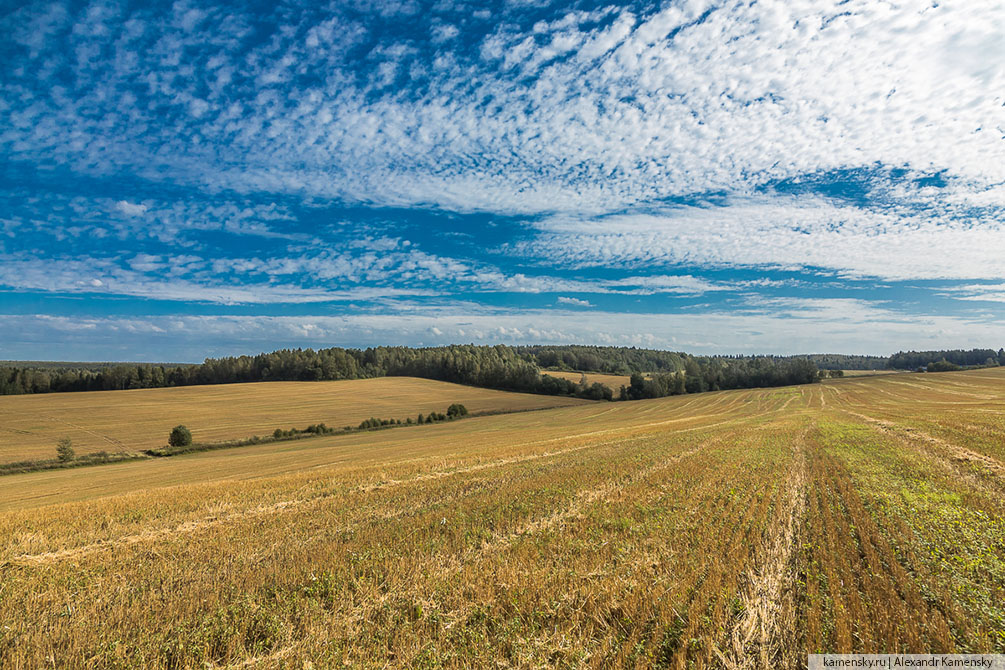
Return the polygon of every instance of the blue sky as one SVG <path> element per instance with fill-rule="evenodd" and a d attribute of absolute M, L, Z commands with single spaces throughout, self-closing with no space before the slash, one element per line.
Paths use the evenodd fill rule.
<path fill-rule="evenodd" d="M 1005 345 L 1005 6 L 997 0 L 601 3 L 511 2 L 339 2 L 23 4 L 0 13 L 0 359 L 184 361 L 285 347 L 460 343 L 586 343 L 645 346 L 703 353 L 888 353 L 900 349 Z"/>

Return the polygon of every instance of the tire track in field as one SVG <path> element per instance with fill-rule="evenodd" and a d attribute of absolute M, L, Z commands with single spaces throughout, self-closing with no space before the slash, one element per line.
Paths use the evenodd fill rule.
<path fill-rule="evenodd" d="M 713 649 L 723 664 L 732 670 L 777 667 L 775 662 L 784 652 L 782 611 L 785 599 L 795 581 L 794 566 L 799 533 L 802 526 L 806 504 L 808 474 L 805 454 L 806 428 L 793 444 L 793 461 L 787 480 L 783 511 L 776 516 L 764 540 L 764 564 L 752 566 L 746 577 L 745 587 L 740 594 L 745 608 L 743 616 L 733 629 L 731 636 L 732 648 L 728 657 L 713 645 Z"/>
<path fill-rule="evenodd" d="M 982 465 L 998 478 L 1005 479 L 1005 466 L 997 460 L 989 456 L 952 443 L 919 430 L 913 428 L 901 426 L 893 422 L 869 416 L 849 410 L 843 410 L 849 414 L 870 423 L 882 432 L 900 437 L 904 439 L 917 438 L 924 442 L 941 447 L 951 453 L 950 461 L 963 462 Z"/>
<path fill-rule="evenodd" d="M 71 427 L 96 437 L 105 441 L 124 450 L 126 449 L 126 445 L 119 440 L 93 431 L 55 416 L 47 415 L 42 415 L 46 418 L 52 421 L 64 424 Z"/>
<path fill-rule="evenodd" d="M 900 380 L 891 380 L 887 383 L 921 389 L 930 393 L 935 392 L 939 392 L 950 395 L 969 397 L 986 400 L 998 397 L 994 395 L 974 393 L 960 390 L 957 384 L 949 383 L 922 384 Z"/>

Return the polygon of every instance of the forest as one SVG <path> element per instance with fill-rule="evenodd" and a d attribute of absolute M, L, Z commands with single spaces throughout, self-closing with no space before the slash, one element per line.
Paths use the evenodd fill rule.
<path fill-rule="evenodd" d="M 818 369 L 811 361 L 800 357 L 696 357 L 685 353 L 620 347 L 585 347 L 581 346 L 529 347 L 454 345 L 428 348 L 380 347 L 361 349 L 286 349 L 256 355 L 208 359 L 199 365 L 103 364 L 90 368 L 0 367 L 0 395 L 78 391 L 109 390 L 266 381 L 312 381 L 368 378 L 384 376 L 412 376 L 496 389 L 554 395 L 566 395 L 598 400 L 651 398 L 704 391 L 809 383 L 818 381 Z M 540 374 L 541 368 L 562 367 L 637 375 L 623 391 L 596 383 L 588 385 Z"/>
<path fill-rule="evenodd" d="M 931 364 L 940 363 L 944 361 L 958 367 L 990 367 L 1005 365 L 1005 349 L 1001 348 L 997 351 L 990 349 L 955 350 L 915 351 L 899 352 L 891 356 L 888 363 L 889 369 L 910 370 L 915 370 L 919 368 L 928 368 Z M 939 369 L 950 369 L 940 364 Z"/>

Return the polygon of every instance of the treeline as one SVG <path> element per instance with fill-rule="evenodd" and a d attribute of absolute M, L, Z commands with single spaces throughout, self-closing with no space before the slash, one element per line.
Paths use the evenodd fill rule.
<path fill-rule="evenodd" d="M 75 391 L 117 390 L 265 381 L 311 381 L 356 379 L 386 376 L 414 376 L 485 387 L 559 395 L 576 395 L 584 391 L 575 383 L 567 380 L 540 376 L 536 363 L 506 346 L 457 345 L 437 348 L 380 347 L 364 349 L 287 349 L 257 355 L 207 359 L 203 364 L 170 366 L 143 364 L 101 365 L 95 368 L 0 367 L 0 395 Z"/>
<path fill-rule="evenodd" d="M 991 349 L 919 351 L 898 352 L 890 357 L 888 363 L 888 369 L 913 370 L 920 368 L 927 368 L 931 365 L 943 361 L 958 367 L 984 367 L 1005 365 L 1005 349 L 1000 349 L 996 351 Z M 940 366 L 940 370 L 951 370 L 944 366 Z"/>
<path fill-rule="evenodd" d="M 519 353 L 532 355 L 542 368 L 569 371 L 591 371 L 622 375 L 630 375 L 637 372 L 648 373 L 680 371 L 691 356 L 678 352 L 621 347 L 608 347 L 573 345 L 563 346 L 526 346 L 514 347 Z M 698 357 L 703 360 L 721 360 L 732 361 L 767 360 L 783 364 L 796 360 L 809 360 L 820 369 L 831 370 L 878 370 L 887 368 L 888 357 L 881 356 L 830 354 L 810 354 L 802 356 L 725 356 Z"/>
<path fill-rule="evenodd" d="M 608 347 L 577 345 L 562 345 L 560 346 L 519 346 L 513 348 L 517 353 L 533 361 L 542 368 L 570 371 L 589 371 L 620 375 L 630 375 L 634 373 L 677 372 L 684 368 L 684 360 L 689 355 L 676 352 L 625 347 Z"/>
<path fill-rule="evenodd" d="M 882 370 L 887 368 L 889 358 L 884 356 L 853 355 L 837 354 L 810 354 L 805 357 L 812 362 L 819 368 L 825 370 Z"/>
<path fill-rule="evenodd" d="M 191 373 L 202 365 L 182 365 L 170 366 L 151 364 L 96 364 L 93 368 L 74 367 L 64 368 L 31 366 L 19 367 L 0 366 L 0 395 L 26 394 L 56 392 L 114 390 L 179 386 L 214 382 L 194 381 L 200 377 Z"/>
<path fill-rule="evenodd" d="M 743 388 L 770 387 L 819 382 L 818 368 L 809 360 L 801 358 L 777 359 L 761 357 L 743 359 L 733 358 L 701 358 L 687 357 L 682 371 L 655 373 L 648 378 L 640 373 L 632 373 L 629 386 L 620 388 L 620 399 L 633 400 L 707 391 Z"/>
<path fill-rule="evenodd" d="M 364 349 L 288 349 L 256 355 L 208 359 L 202 364 L 173 366 L 140 364 L 105 366 L 95 369 L 0 368 L 0 394 L 130 389 L 264 381 L 310 381 L 355 379 L 385 376 L 413 376 L 495 389 L 611 400 L 619 390 L 596 383 L 589 385 L 540 374 L 540 367 L 564 366 L 603 372 L 651 373 L 645 389 L 624 394 L 628 397 L 650 397 L 713 390 L 816 382 L 817 367 L 805 358 L 777 357 L 694 357 L 685 353 L 617 347 L 527 347 L 455 345 L 429 348 L 379 347 Z"/>

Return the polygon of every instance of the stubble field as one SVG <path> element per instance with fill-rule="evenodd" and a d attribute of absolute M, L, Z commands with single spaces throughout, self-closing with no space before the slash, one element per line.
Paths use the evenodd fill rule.
<path fill-rule="evenodd" d="M 92 468 L 0 478 L 0 603 L 0 667 L 230 668 L 425 667 L 801 667 L 808 651 L 1005 652 L 1005 370 L 971 372 L 841 379 L 813 386 L 722 392 L 625 403 L 593 403 L 557 409 Z"/>
<path fill-rule="evenodd" d="M 630 385 L 630 377 L 626 375 L 617 375 L 597 373 L 589 373 L 547 370 L 541 373 L 543 374 L 568 380 L 576 383 L 580 382 L 585 373 L 587 384 L 600 383 L 609 387 L 614 393 L 616 397 L 622 384 L 626 387 Z"/>

